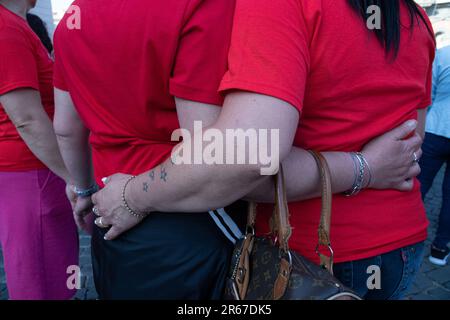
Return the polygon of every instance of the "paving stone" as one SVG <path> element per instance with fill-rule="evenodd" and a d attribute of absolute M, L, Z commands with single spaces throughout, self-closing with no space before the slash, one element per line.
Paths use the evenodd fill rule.
<path fill-rule="evenodd" d="M 437 300 L 449 300 L 450 298 L 450 290 L 441 288 L 438 288 L 430 290 L 426 293 L 433 297 Z"/>
<path fill-rule="evenodd" d="M 81 256 L 79 259 L 79 263 L 82 270 L 84 266 L 92 265 L 91 264 L 91 257 L 89 256 Z"/>
<path fill-rule="evenodd" d="M 98 299 L 98 295 L 94 288 L 87 290 L 87 292 L 85 296 L 85 299 L 88 300 L 96 300 Z"/>
<path fill-rule="evenodd" d="M 74 300 L 85 300 L 86 294 L 87 289 L 79 289 L 81 290 L 77 290 L 77 292 L 73 299 Z"/>
<path fill-rule="evenodd" d="M 425 293 L 422 293 L 420 294 L 407 297 L 408 300 L 435 300 L 435 298 L 431 296 L 430 295 Z"/>
<path fill-rule="evenodd" d="M 91 242 L 91 237 L 87 234 L 83 232 L 81 232 L 80 235 L 80 246 L 83 247 L 90 246 Z"/>
<path fill-rule="evenodd" d="M 414 289 L 411 289 L 410 293 L 419 292 L 423 291 L 430 288 L 434 286 L 434 284 L 432 280 L 423 273 L 418 273 L 415 279 L 413 286 Z M 417 289 L 417 291 L 413 290 L 416 289 Z"/>
<path fill-rule="evenodd" d="M 429 272 L 427 274 L 428 277 L 433 280 L 442 285 L 450 280 L 450 271 L 448 267 L 444 267 L 444 268 L 437 269 Z"/>
<path fill-rule="evenodd" d="M 427 250 L 426 253 L 423 264 L 422 263 L 421 272 L 423 273 L 427 273 L 434 270 L 438 269 L 439 267 L 435 265 L 430 263 L 428 260 L 429 253 Z"/>
<path fill-rule="evenodd" d="M 445 288 L 450 290 L 450 281 L 448 282 L 443 285 Z"/>

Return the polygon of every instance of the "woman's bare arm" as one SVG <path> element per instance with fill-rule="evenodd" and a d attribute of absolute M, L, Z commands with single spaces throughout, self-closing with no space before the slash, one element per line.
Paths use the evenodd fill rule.
<path fill-rule="evenodd" d="M 41 161 L 52 171 L 68 183 L 70 180 L 70 176 L 65 166 L 59 150 L 52 122 L 42 106 L 40 94 L 37 90 L 31 89 L 18 89 L 0 96 L 0 102 L 23 140 L 37 158 Z"/>
<path fill-rule="evenodd" d="M 82 189 L 86 189 L 90 187 L 94 184 L 94 179 L 91 155 L 91 149 L 88 141 L 90 132 L 84 125 L 79 117 L 69 93 L 55 88 L 55 107 L 54 126 L 57 139 L 62 156 L 69 173 L 75 186 Z"/>
<path fill-rule="evenodd" d="M 310 153 L 302 148 L 292 147 L 288 157 L 283 162 L 288 200 L 293 201 L 305 200 L 318 197 L 321 193 L 319 171 L 316 162 Z M 375 177 L 371 177 L 374 183 L 371 187 L 382 188 L 394 188 L 407 192 L 412 186 L 411 182 L 404 181 L 389 185 L 389 181 L 379 171 L 378 166 L 386 167 L 388 161 L 394 162 L 390 154 L 394 153 L 396 145 L 395 141 L 410 134 L 415 127 L 402 126 L 386 136 L 374 146 L 370 147 L 365 151 L 366 155 L 373 164 L 373 174 L 377 174 L 380 181 L 375 182 Z M 355 169 L 353 160 L 348 152 L 323 152 L 324 157 L 326 158 L 330 168 L 332 179 L 332 193 L 341 193 L 350 189 L 353 185 L 355 177 Z M 181 99 L 177 99 L 177 109 L 180 126 L 192 132 L 195 121 L 201 121 L 205 127 L 212 125 L 218 118 L 221 108 L 214 105 L 209 105 Z M 273 202 L 274 196 L 274 189 L 273 180 L 268 177 L 265 181 L 247 195 L 245 199 L 261 202 Z M 379 159 L 374 159 L 373 154 L 383 154 L 387 157 Z M 366 170 L 365 179 L 365 186 L 369 181 L 369 174 Z M 380 164 L 373 163 L 378 160 L 382 160 Z M 421 143 L 415 137 L 416 144 Z"/>

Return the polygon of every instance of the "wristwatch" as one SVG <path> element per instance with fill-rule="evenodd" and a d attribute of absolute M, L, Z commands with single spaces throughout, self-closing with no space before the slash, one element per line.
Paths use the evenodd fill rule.
<path fill-rule="evenodd" d="M 92 196 L 92 195 L 98 191 L 99 191 L 99 186 L 96 184 L 94 184 L 94 185 L 87 189 L 80 189 L 76 187 L 74 187 L 74 191 L 77 195 L 79 197 L 84 198 Z"/>

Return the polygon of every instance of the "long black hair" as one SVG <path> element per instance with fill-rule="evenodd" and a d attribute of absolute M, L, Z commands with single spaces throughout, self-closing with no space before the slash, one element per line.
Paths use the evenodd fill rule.
<path fill-rule="evenodd" d="M 28 13 L 27 16 L 27 21 L 29 25 L 36 34 L 40 39 L 43 44 L 50 54 L 53 52 L 53 46 L 47 29 L 45 24 L 41 19 L 41 18 L 36 15 Z"/>
<path fill-rule="evenodd" d="M 393 53 L 395 59 L 399 50 L 401 33 L 400 6 L 402 1 L 407 7 L 409 11 L 411 19 L 411 28 L 414 28 L 414 21 L 420 19 L 425 24 L 432 37 L 433 34 L 417 4 L 412 0 L 348 0 L 351 7 L 358 12 L 366 22 L 371 13 L 367 13 L 368 7 L 375 5 L 379 7 L 381 11 L 381 29 L 374 29 L 373 31 L 378 39 L 385 49 L 386 54 Z"/>

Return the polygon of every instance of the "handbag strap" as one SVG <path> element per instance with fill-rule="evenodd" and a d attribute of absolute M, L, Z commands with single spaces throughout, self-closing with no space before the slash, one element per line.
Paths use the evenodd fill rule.
<path fill-rule="evenodd" d="M 319 256 L 321 265 L 332 274 L 333 260 L 334 253 L 331 246 L 330 239 L 331 212 L 332 204 L 331 173 L 327 162 L 323 155 L 315 151 L 309 151 L 314 158 L 319 168 L 322 194 L 322 204 L 320 221 L 318 231 L 318 243 L 316 248 L 316 252 Z M 291 235 L 292 231 L 289 221 L 289 212 L 282 164 L 276 177 L 274 175 L 275 193 L 275 202 L 273 220 L 272 233 L 277 236 L 280 248 L 287 253 L 289 249 L 288 242 Z M 255 202 L 251 202 L 249 205 L 247 225 L 253 233 L 255 224 L 257 211 Z M 328 248 L 329 256 L 322 254 L 319 250 L 324 247 Z"/>
<path fill-rule="evenodd" d="M 278 174 L 274 177 L 275 181 L 275 205 L 274 210 L 275 226 L 274 230 L 277 234 L 280 247 L 284 252 L 288 252 L 289 250 L 288 242 L 292 234 L 292 229 L 289 222 L 289 210 L 286 193 L 285 182 L 284 177 L 283 168 L 280 164 L 280 168 Z"/>
<path fill-rule="evenodd" d="M 333 263 L 334 253 L 331 246 L 330 235 L 332 204 L 332 196 L 331 173 L 327 162 L 321 153 L 314 151 L 309 151 L 314 158 L 319 169 L 320 175 L 322 195 L 321 201 L 322 201 L 320 221 L 318 231 L 318 243 L 316 247 L 316 252 L 319 256 L 321 266 L 327 269 L 333 275 Z M 329 252 L 329 256 L 322 254 L 320 249 L 325 247 Z"/>
<path fill-rule="evenodd" d="M 289 221 L 289 211 L 286 193 L 283 169 L 282 165 L 280 163 L 279 173 L 273 176 L 275 189 L 275 203 L 274 208 L 272 233 L 276 236 L 280 247 L 286 254 L 289 250 L 288 243 L 292 233 L 292 230 Z M 248 209 L 247 228 L 248 228 L 247 233 L 254 233 L 254 228 L 257 214 L 256 203 L 250 201 Z"/>

